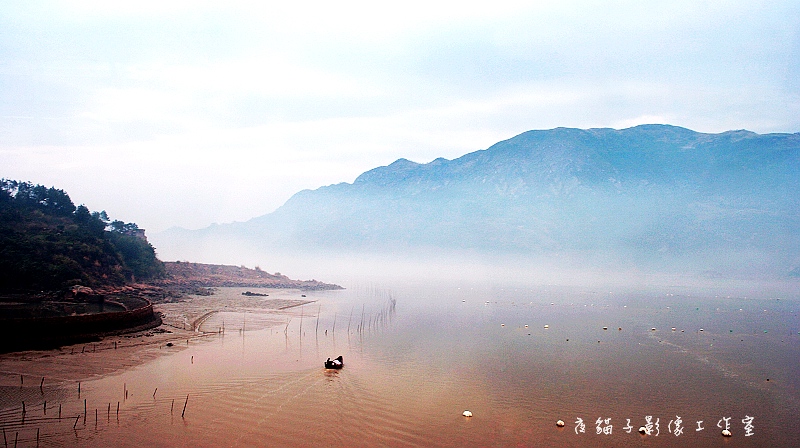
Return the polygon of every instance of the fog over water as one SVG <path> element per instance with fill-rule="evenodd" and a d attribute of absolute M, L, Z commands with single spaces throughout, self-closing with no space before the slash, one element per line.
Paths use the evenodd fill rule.
<path fill-rule="evenodd" d="M 14 426 L 20 415 L 19 400 L 28 402 L 28 419 L 39 419 L 40 437 L 50 446 L 324 446 L 721 446 L 797 446 L 800 437 L 791 429 L 800 410 L 798 300 L 789 298 L 697 295 L 677 286 L 656 292 L 620 292 L 553 285 L 526 286 L 498 282 L 378 282 L 367 276 L 339 291 L 259 291 L 276 297 L 304 297 L 312 303 L 282 311 L 223 311 L 210 315 L 198 329 L 208 335 L 157 348 L 158 357 L 145 358 L 122 370 L 83 380 L 79 394 L 72 381 L 45 388 L 4 385 L 0 420 L 10 431 L 18 430 L 26 444 L 34 444 L 33 428 Z M 220 288 L 216 295 L 221 302 L 240 298 L 242 288 Z M 346 366 L 338 372 L 323 369 L 323 360 L 342 355 Z M 47 400 L 51 417 L 63 403 L 64 420 L 42 420 L 42 400 Z M 724 441 L 717 424 L 727 418 L 734 437 Z M 656 425 L 649 436 L 636 432 L 649 418 Z M 747 417 L 753 417 L 750 437 L 744 435 Z M 81 354 L 59 354 L 80 361 Z M 559 418 L 567 423 L 563 429 L 554 425 Z M 582 420 L 586 432 L 575 433 Z M 596 426 L 612 428 L 597 434 Z M 472 418 L 460 415 L 470 409 Z"/>

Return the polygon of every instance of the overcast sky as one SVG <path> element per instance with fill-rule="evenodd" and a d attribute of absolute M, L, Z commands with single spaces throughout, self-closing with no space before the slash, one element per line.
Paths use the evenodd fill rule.
<path fill-rule="evenodd" d="M 455 158 L 528 130 L 558 127 L 627 127 L 644 123 L 669 123 L 708 133 L 745 128 L 759 133 L 800 131 L 800 2 L 793 1 L 648 1 L 398 2 L 296 1 L 257 6 L 235 2 L 109 1 L 47 2 L 0 0 L 0 176 L 66 189 L 75 202 L 154 232 L 173 226 L 200 228 L 215 222 L 243 221 L 273 211 L 299 190 L 354 180 L 360 173 L 403 157 L 423 164 L 438 157 Z"/>

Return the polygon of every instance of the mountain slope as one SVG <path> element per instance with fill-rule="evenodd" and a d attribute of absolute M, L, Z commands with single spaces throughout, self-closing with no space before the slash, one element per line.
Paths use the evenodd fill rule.
<path fill-rule="evenodd" d="M 275 212 L 246 222 L 216 226 L 196 232 L 176 231 L 159 236 L 159 243 L 175 254 L 188 244 L 222 246 L 233 243 L 261 250 L 345 251 L 389 253 L 414 252 L 423 249 L 513 254 L 534 258 L 566 257 L 612 266 L 623 264 L 670 270 L 751 272 L 760 275 L 786 275 L 800 265 L 800 134 L 757 134 L 746 131 L 705 134 L 674 126 L 648 125 L 621 130 L 561 128 L 529 132 L 453 160 L 439 159 L 423 165 L 403 159 L 364 173 L 351 184 L 345 183 L 299 192 Z"/>

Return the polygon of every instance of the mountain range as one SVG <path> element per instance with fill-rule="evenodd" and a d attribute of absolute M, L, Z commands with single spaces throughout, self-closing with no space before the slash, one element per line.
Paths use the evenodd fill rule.
<path fill-rule="evenodd" d="M 296 251 L 308 254 L 338 252 L 422 256 L 427 253 L 507 254 L 532 260 L 557 260 L 608 269 L 634 267 L 647 270 L 694 273 L 713 276 L 800 277 L 800 134 L 758 134 L 743 130 L 710 134 L 668 125 L 643 125 L 623 130 L 562 128 L 530 131 L 452 160 L 440 158 L 422 165 L 405 159 L 365 172 L 354 181 L 298 192 L 275 212 L 243 222 L 216 225 L 196 231 L 174 228 L 150 237 L 163 258 L 198 257 L 197 251 L 234 247 L 265 253 Z"/>

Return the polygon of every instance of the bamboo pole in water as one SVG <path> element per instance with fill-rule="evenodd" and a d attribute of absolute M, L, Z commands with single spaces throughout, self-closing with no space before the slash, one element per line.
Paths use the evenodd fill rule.
<path fill-rule="evenodd" d="M 349 318 L 348 323 L 348 327 L 347 331 L 349 335 L 350 332 L 350 328 L 352 317 L 352 316 L 354 309 L 354 305 L 351 309 L 350 317 Z"/>
<path fill-rule="evenodd" d="M 300 336 L 302 339 L 302 332 L 303 314 L 303 306 L 301 306 L 301 310 L 300 323 L 299 328 Z"/>
<path fill-rule="evenodd" d="M 187 394 L 186 400 L 183 409 L 181 417 L 184 418 L 186 407 L 188 403 L 188 401 L 189 395 Z"/>
<path fill-rule="evenodd" d="M 321 311 L 321 305 L 320 303 L 318 310 L 315 329 L 315 335 L 318 335 L 318 331 L 319 319 Z"/>

